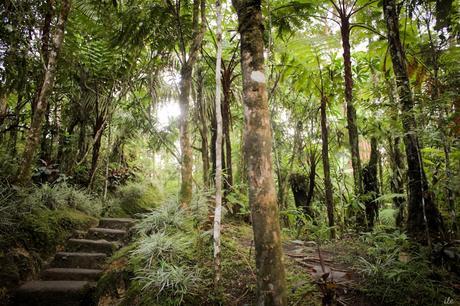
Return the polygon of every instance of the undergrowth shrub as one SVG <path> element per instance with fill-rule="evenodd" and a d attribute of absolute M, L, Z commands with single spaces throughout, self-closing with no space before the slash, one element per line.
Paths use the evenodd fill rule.
<path fill-rule="evenodd" d="M 406 235 L 398 231 L 388 232 L 378 231 L 374 233 L 365 233 L 360 238 L 366 253 L 355 262 L 356 269 L 363 275 L 365 280 L 361 284 L 364 293 L 374 302 L 379 305 L 440 305 L 448 298 L 453 296 L 452 290 L 448 287 L 446 282 L 449 278 L 446 271 L 431 264 L 427 250 L 417 245 L 410 244 Z"/>
<path fill-rule="evenodd" d="M 102 202 L 97 198 L 82 189 L 75 188 L 64 183 L 51 186 L 52 185 L 45 184 L 39 187 L 33 188 L 25 197 L 23 202 L 27 205 L 34 208 L 45 208 L 53 210 L 68 208 L 79 210 L 89 215 L 98 216 L 102 209 Z"/>
<path fill-rule="evenodd" d="M 134 228 L 137 234 L 137 238 L 134 243 L 134 247 L 129 253 L 129 264 L 135 276 L 125 299 L 125 305 L 166 305 L 197 304 L 198 293 L 203 292 L 203 288 L 207 286 L 204 275 L 202 259 L 199 255 L 203 245 L 203 237 L 197 227 L 197 220 L 204 220 L 207 215 L 206 201 L 202 201 L 205 197 L 195 197 L 191 204 L 188 212 L 181 208 L 177 200 L 170 200 L 151 212 L 141 215 L 143 217 Z"/>
<path fill-rule="evenodd" d="M 139 234 L 144 235 L 149 235 L 156 232 L 165 231 L 171 230 L 176 231 L 184 228 L 187 223 L 190 219 L 179 206 L 175 200 L 169 200 L 157 209 L 149 213 L 143 214 L 139 223 L 135 225 L 135 228 Z"/>

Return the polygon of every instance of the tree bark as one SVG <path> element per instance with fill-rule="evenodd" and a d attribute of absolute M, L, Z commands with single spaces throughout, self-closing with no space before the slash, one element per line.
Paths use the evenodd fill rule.
<path fill-rule="evenodd" d="M 248 176 L 249 190 L 249 201 L 251 209 L 256 258 L 257 278 L 257 305 L 287 305 L 287 296 L 280 231 L 278 206 L 276 202 L 276 192 L 272 169 L 272 140 L 268 102 L 265 78 L 264 55 L 264 42 L 263 37 L 264 31 L 260 0 L 232 0 L 238 15 L 239 31 L 241 38 L 241 64 L 243 75 L 244 120 L 245 120 L 244 150 Z"/>
<path fill-rule="evenodd" d="M 219 287 L 221 276 L 221 227 L 222 203 L 222 157 L 221 153 L 222 149 L 223 131 L 222 122 L 221 99 L 222 84 L 221 79 L 222 44 L 222 6 L 220 0 L 216 0 L 216 14 L 217 24 L 216 39 L 217 49 L 215 75 L 216 88 L 215 97 L 217 132 L 217 136 L 215 145 L 216 147 L 216 170 L 215 177 L 216 199 L 214 217 L 213 235 L 214 249 L 214 268 L 215 272 L 214 279 L 214 284 L 217 289 Z"/>
<path fill-rule="evenodd" d="M 378 145 L 376 137 L 371 137 L 371 149 L 370 158 L 369 162 L 367 166 L 363 168 L 363 180 L 364 192 L 366 196 L 365 204 L 366 220 L 368 230 L 372 230 L 376 219 L 378 216 L 378 204 L 375 200 L 377 199 L 379 193 L 378 176 L 378 159 L 379 161 Z"/>
<path fill-rule="evenodd" d="M 96 172 L 98 165 L 99 156 L 102 138 L 103 132 L 105 128 L 106 122 L 106 114 L 97 117 L 95 125 L 93 129 L 93 143 L 92 152 L 91 167 L 89 172 L 88 185 L 89 188 L 92 188 L 93 183 Z"/>
<path fill-rule="evenodd" d="M 22 158 L 22 166 L 18 175 L 18 182 L 24 184 L 29 182 L 31 177 L 32 166 L 35 159 L 35 155 L 40 141 L 40 136 L 41 128 L 49 97 L 52 91 L 54 84 L 58 56 L 64 37 L 65 27 L 71 4 L 71 0 L 63 0 L 61 6 L 59 18 L 56 30 L 53 36 L 53 46 L 49 53 L 49 57 L 46 67 L 42 85 L 39 93 L 36 99 L 36 108 L 32 118 L 30 130 L 26 142 Z"/>
<path fill-rule="evenodd" d="M 417 240 L 430 244 L 432 239 L 443 235 L 443 224 L 442 219 L 430 193 L 422 162 L 421 150 L 417 133 L 417 127 L 414 112 L 414 102 L 410 86 L 406 61 L 405 52 L 400 39 L 399 26 L 399 18 L 395 0 L 383 0 L 383 10 L 387 28 L 389 48 L 395 75 L 401 110 L 401 116 L 404 132 L 404 139 L 408 169 L 408 216 L 407 229 L 410 236 Z"/>
<path fill-rule="evenodd" d="M 179 98 L 181 114 L 179 119 L 180 133 L 181 163 L 181 178 L 180 201 L 180 206 L 186 207 L 189 205 L 192 197 L 192 186 L 193 154 L 190 140 L 189 129 L 189 97 L 191 88 L 192 76 L 192 68 L 187 65 L 184 65 L 181 70 L 180 92 L 180 96 Z"/>
<path fill-rule="evenodd" d="M 404 193 L 403 171 L 404 169 L 403 157 L 400 148 L 400 137 L 398 136 L 393 139 L 391 136 L 389 140 L 391 158 L 392 172 L 391 185 L 391 189 L 393 193 L 400 194 Z M 397 210 L 396 221 L 396 225 L 401 228 L 403 227 L 405 218 L 405 209 L 404 205 L 405 201 L 403 197 L 394 197 L 393 202 L 394 206 Z"/>
<path fill-rule="evenodd" d="M 230 123 L 231 119 L 230 108 L 231 91 L 232 75 L 232 67 L 230 62 L 229 66 L 224 68 L 222 75 L 223 102 L 222 105 L 222 115 L 223 131 L 225 147 L 225 168 L 224 170 L 225 176 L 224 188 L 227 195 L 229 193 L 233 185 L 232 153 L 230 131 Z"/>
<path fill-rule="evenodd" d="M 344 68 L 345 95 L 347 118 L 347 124 L 351 154 L 355 191 L 355 195 L 360 195 L 362 192 L 361 163 L 359 149 L 359 137 L 357 125 L 356 112 L 353 101 L 353 84 L 351 56 L 350 35 L 350 17 L 344 13 L 341 18 L 341 34 L 343 50 Z"/>
<path fill-rule="evenodd" d="M 201 148 L 202 162 L 203 180 L 203 184 L 206 188 L 210 188 L 210 178 L 209 180 L 210 170 L 209 150 L 208 143 L 208 134 L 209 134 L 206 117 L 205 104 L 203 93 L 204 81 L 203 72 L 200 68 L 197 73 L 198 84 L 197 85 L 197 95 L 198 115 L 200 122 L 199 128 L 201 139 Z"/>
<path fill-rule="evenodd" d="M 193 67 L 197 59 L 206 28 L 205 17 L 205 0 L 195 0 L 193 6 L 194 4 L 194 33 L 188 57 L 182 58 L 180 89 L 179 104 L 180 104 L 181 114 L 179 119 L 180 135 L 181 161 L 181 185 L 179 202 L 182 207 L 188 207 L 192 199 L 193 167 L 193 155 L 190 138 L 189 125 L 189 112 L 190 104 L 189 100 L 191 89 Z M 198 28 L 197 14 L 200 3 L 201 5 L 201 29 Z M 184 55 L 185 53 L 185 46 L 182 46 Z"/>
<path fill-rule="evenodd" d="M 324 177 L 325 191 L 325 199 L 327 211 L 328 221 L 328 225 L 330 228 L 330 235 L 331 239 L 335 239 L 334 218 L 334 209 L 332 184 L 330 176 L 330 162 L 328 152 L 329 152 L 328 143 L 328 136 L 327 115 L 326 111 L 327 107 L 327 96 L 326 98 L 322 92 L 320 112 L 321 112 L 321 127 L 322 149 L 322 157 Z"/>

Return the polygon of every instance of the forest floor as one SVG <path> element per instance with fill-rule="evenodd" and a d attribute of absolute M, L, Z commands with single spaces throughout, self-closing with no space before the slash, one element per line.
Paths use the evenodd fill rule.
<path fill-rule="evenodd" d="M 303 241 L 294 239 L 284 234 L 283 245 L 285 260 L 289 305 L 321 305 L 324 297 L 333 299 L 337 305 L 369 305 L 358 291 L 359 276 L 356 272 L 340 260 L 346 250 L 337 248 L 329 245 L 320 247 L 313 241 Z M 254 301 L 254 288 L 250 284 L 255 284 L 254 247 L 250 225 L 239 223 L 231 223 L 223 226 L 223 234 L 224 282 L 224 286 L 227 296 L 224 300 L 233 301 L 231 305 L 251 305 Z"/>

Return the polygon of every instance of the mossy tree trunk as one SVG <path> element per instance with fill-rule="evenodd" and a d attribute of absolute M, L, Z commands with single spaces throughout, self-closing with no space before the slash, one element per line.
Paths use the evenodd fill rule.
<path fill-rule="evenodd" d="M 327 122 L 327 98 L 324 93 L 323 88 L 322 90 L 321 105 L 320 109 L 321 115 L 321 127 L 322 149 L 322 158 L 324 177 L 325 199 L 327 211 L 328 221 L 328 225 L 330 228 L 330 235 L 331 239 L 335 239 L 335 231 L 334 227 L 335 223 L 334 218 L 334 208 L 332 183 L 330 175 L 329 145 L 329 134 Z"/>
<path fill-rule="evenodd" d="M 49 53 L 42 84 L 39 92 L 34 103 L 35 107 L 28 136 L 26 142 L 24 151 L 22 157 L 22 165 L 17 178 L 19 183 L 23 184 L 29 182 L 31 178 L 32 167 L 35 160 L 36 151 L 40 141 L 41 130 L 44 117 L 48 103 L 48 99 L 52 91 L 54 85 L 58 56 L 64 37 L 65 27 L 70 9 L 71 5 L 71 0 L 62 0 L 59 17 L 55 32 L 53 35 L 53 42 L 52 47 Z"/>
<path fill-rule="evenodd" d="M 196 62 L 205 32 L 206 28 L 205 13 L 205 0 L 195 0 L 193 3 L 193 35 L 190 47 L 187 53 L 185 43 L 182 43 L 181 50 L 182 55 L 180 72 L 181 78 L 179 89 L 180 89 L 179 101 L 181 113 L 179 119 L 180 138 L 181 158 L 181 173 L 180 204 L 182 207 L 186 207 L 190 204 L 192 197 L 193 177 L 192 173 L 193 169 L 193 155 L 190 138 L 189 123 L 190 96 L 191 90 L 193 68 Z M 201 25 L 199 25 L 198 20 L 201 11 Z M 180 21 L 180 11 L 177 11 L 176 14 Z M 182 25 L 179 20 L 178 27 Z M 180 31 L 186 30 L 181 28 Z"/>
<path fill-rule="evenodd" d="M 220 283 L 221 275 L 221 226 L 222 204 L 222 153 L 221 155 L 223 138 L 223 122 L 221 106 L 221 100 L 222 84 L 221 80 L 222 48 L 222 5 L 220 0 L 216 0 L 215 7 L 216 5 L 216 13 L 217 25 L 216 38 L 217 48 L 215 76 L 216 87 L 215 96 L 216 119 L 217 127 L 217 135 L 215 144 L 216 148 L 216 167 L 215 178 L 216 198 L 214 216 L 213 236 L 214 250 L 214 266 L 215 272 L 214 283 L 216 288 L 218 288 Z"/>
<path fill-rule="evenodd" d="M 263 37 L 264 31 L 260 0 L 232 0 L 238 15 L 239 32 L 241 37 L 241 63 L 243 78 L 243 90 L 245 130 L 244 135 L 244 151 L 248 177 L 249 191 L 249 197 L 254 235 L 257 275 L 257 305 L 287 305 L 285 274 L 280 233 L 279 216 L 274 179 L 272 169 L 272 140 L 264 64 L 264 42 Z"/>
<path fill-rule="evenodd" d="M 439 237 L 443 234 L 443 223 L 430 191 L 423 167 L 421 153 L 421 149 L 417 133 L 417 125 L 414 113 L 414 102 L 411 90 L 407 67 L 405 52 L 400 39 L 399 26 L 399 14 L 395 0 L 383 0 L 383 7 L 384 15 L 386 22 L 388 43 L 394 71 L 399 98 L 401 113 L 401 118 L 404 131 L 404 139 L 408 171 L 408 214 L 407 229 L 409 234 L 418 241 L 430 243 L 431 239 Z"/>

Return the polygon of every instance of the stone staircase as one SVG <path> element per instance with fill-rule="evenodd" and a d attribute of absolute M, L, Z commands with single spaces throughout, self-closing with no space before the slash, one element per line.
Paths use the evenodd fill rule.
<path fill-rule="evenodd" d="M 106 259 L 116 250 L 122 246 L 128 237 L 127 231 L 134 224 L 134 219 L 116 218 L 101 218 L 98 228 L 92 228 L 85 232 L 77 232 L 76 238 L 69 239 L 64 252 L 58 252 L 45 270 L 41 272 L 40 280 L 29 281 L 17 289 L 13 294 L 11 306 L 91 306 L 97 303 L 93 298 L 96 282 L 102 274 Z"/>

